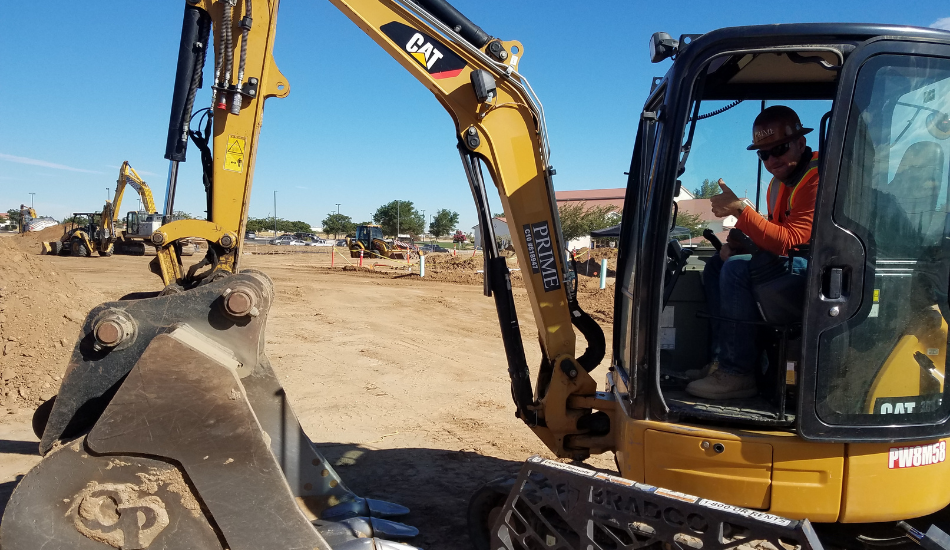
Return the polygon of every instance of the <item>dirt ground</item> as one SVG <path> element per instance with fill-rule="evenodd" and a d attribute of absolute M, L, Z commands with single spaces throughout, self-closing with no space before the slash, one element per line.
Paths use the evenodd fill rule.
<path fill-rule="evenodd" d="M 422 534 L 410 543 L 428 549 L 468 548 L 465 520 L 468 496 L 484 481 L 518 470 L 524 459 L 533 454 L 552 456 L 514 413 L 504 353 L 493 301 L 482 294 L 481 257 L 441 255 L 427 256 L 426 279 L 419 279 L 417 265 L 406 266 L 404 262 L 364 260 L 364 269 L 354 267 L 358 261 L 337 253 L 330 268 L 331 249 L 287 250 L 294 247 L 247 246 L 242 267 L 264 270 L 275 282 L 276 302 L 269 316 L 266 341 L 268 355 L 306 432 L 334 464 L 349 486 L 360 495 L 399 502 L 413 510 L 404 521 L 419 528 Z M 39 235 L 0 238 L 0 379 L 0 512 L 22 476 L 40 459 L 30 424 L 33 408 L 54 394 L 85 315 L 93 306 L 131 292 L 160 289 L 160 279 L 147 271 L 148 257 L 77 258 L 37 256 L 39 240 L 57 237 L 61 229 L 51 228 Z M 594 254 L 588 278 L 581 267 L 580 302 L 611 333 L 613 286 L 598 290 L 600 257 Z M 538 364 L 537 332 L 519 273 L 515 270 L 513 284 L 529 365 Z M 588 466 L 614 471 L 612 454 L 589 458 Z M 613 277 L 616 264 L 615 252 L 608 264 L 608 277 Z M 584 339 L 578 335 L 578 350 L 584 350 Z M 593 373 L 601 381 L 604 365 Z"/>

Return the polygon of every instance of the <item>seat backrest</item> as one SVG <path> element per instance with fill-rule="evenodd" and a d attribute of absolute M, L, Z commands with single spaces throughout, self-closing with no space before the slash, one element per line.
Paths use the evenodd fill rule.
<path fill-rule="evenodd" d="M 905 152 L 901 159 L 894 177 L 887 187 L 887 192 L 894 196 L 906 215 L 911 227 L 917 231 L 922 239 L 928 239 L 936 230 L 942 233 L 943 225 L 943 216 L 937 213 L 937 200 L 943 177 L 944 154 L 942 149 L 937 143 L 930 141 L 923 141 L 912 144 Z"/>

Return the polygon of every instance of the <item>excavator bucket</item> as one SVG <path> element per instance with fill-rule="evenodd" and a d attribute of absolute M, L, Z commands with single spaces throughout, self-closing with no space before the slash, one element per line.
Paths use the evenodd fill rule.
<path fill-rule="evenodd" d="M 121 549 L 158 548 L 221 549 L 317 549 L 386 548 L 389 542 L 374 537 L 409 538 L 418 533 L 414 528 L 382 518 L 408 514 L 405 507 L 355 496 L 304 433 L 264 353 L 264 329 L 274 293 L 271 281 L 261 272 L 244 271 L 184 292 L 101 304 L 87 316 L 57 398 L 39 409 L 33 424 L 41 436 L 40 451 L 44 458 L 19 484 L 7 506 L 0 531 L 0 546 L 5 550 L 45 548 L 100 549 L 106 545 Z"/>

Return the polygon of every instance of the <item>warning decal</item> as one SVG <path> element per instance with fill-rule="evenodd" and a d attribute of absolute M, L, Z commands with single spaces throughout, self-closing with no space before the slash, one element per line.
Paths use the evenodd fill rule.
<path fill-rule="evenodd" d="M 229 171 L 242 173 L 245 165 L 245 148 L 246 140 L 242 137 L 230 135 L 228 138 L 227 150 L 225 156 L 224 169 Z"/>

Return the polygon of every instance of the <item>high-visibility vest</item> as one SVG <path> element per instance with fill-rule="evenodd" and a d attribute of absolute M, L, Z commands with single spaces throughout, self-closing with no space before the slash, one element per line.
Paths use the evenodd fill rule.
<path fill-rule="evenodd" d="M 817 177 L 819 153 L 815 150 L 802 176 L 792 185 L 787 186 L 791 189 L 787 196 L 784 218 L 786 218 L 790 215 L 795 196 L 802 182 L 813 177 Z M 769 184 L 767 193 L 768 221 L 778 221 L 772 218 L 777 218 L 776 209 L 781 187 L 787 184 L 783 184 L 773 177 Z"/>

